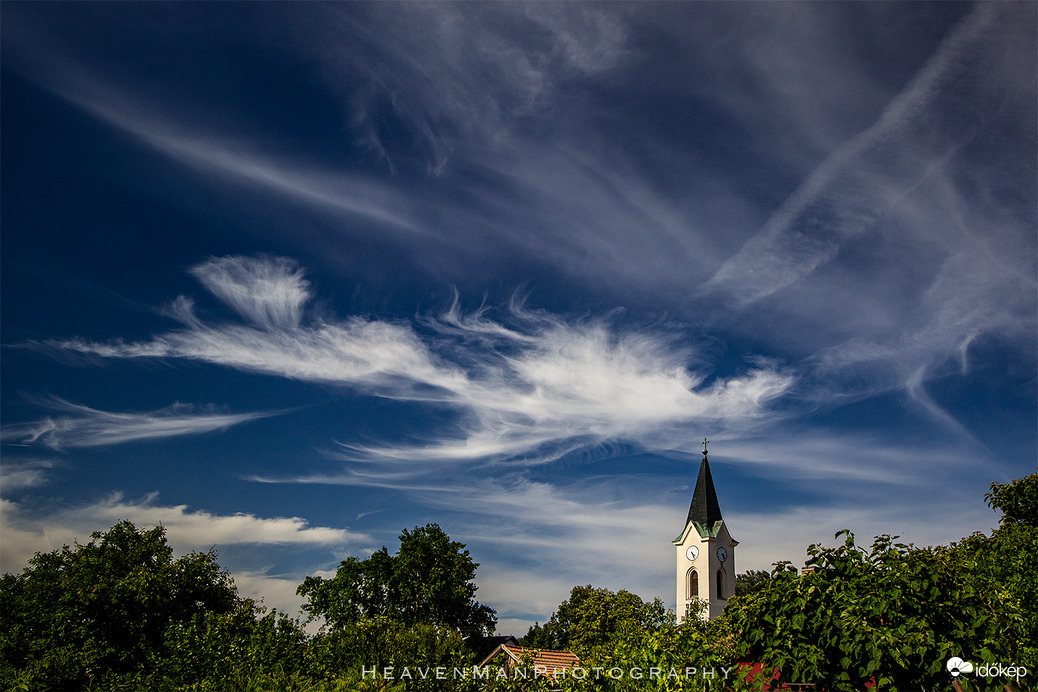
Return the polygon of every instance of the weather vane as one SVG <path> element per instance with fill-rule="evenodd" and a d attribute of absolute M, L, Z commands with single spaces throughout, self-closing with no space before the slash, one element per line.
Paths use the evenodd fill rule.
<path fill-rule="evenodd" d="M 703 449 L 703 454 L 707 456 L 707 445 L 709 441 L 705 436 L 702 443 Z"/>

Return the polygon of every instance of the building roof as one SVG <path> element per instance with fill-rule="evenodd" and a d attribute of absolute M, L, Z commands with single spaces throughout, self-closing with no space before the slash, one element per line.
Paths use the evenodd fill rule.
<path fill-rule="evenodd" d="M 554 679 L 555 673 L 580 666 L 579 658 L 571 652 L 524 648 L 511 643 L 502 643 L 489 655 L 478 664 L 482 666 L 487 665 L 496 658 L 503 653 L 507 655 L 509 664 L 513 665 L 525 663 L 534 669 L 534 676 L 546 676 Z"/>
<path fill-rule="evenodd" d="M 690 521 L 702 538 L 715 537 L 723 521 L 710 471 L 706 452 L 704 452 L 686 523 L 686 528 Z"/>
<path fill-rule="evenodd" d="M 502 644 L 509 644 L 518 646 L 518 641 L 513 635 L 498 635 L 496 636 L 473 636 L 466 639 L 466 643 L 474 655 L 474 660 L 482 660 L 486 658 Z"/>

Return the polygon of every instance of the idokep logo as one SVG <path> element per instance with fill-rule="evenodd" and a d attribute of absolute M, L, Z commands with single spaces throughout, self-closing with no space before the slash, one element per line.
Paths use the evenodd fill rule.
<path fill-rule="evenodd" d="M 952 657 L 946 662 L 946 667 L 953 678 L 957 678 L 961 675 L 972 673 L 981 678 L 987 678 L 1010 677 L 1019 682 L 1020 678 L 1028 676 L 1029 671 L 1025 666 L 1013 664 L 1009 665 L 1002 663 L 981 664 L 975 667 L 972 663 L 959 657 Z"/>
<path fill-rule="evenodd" d="M 973 663 L 966 661 L 959 657 L 952 657 L 946 662 L 946 667 L 954 679 L 963 674 L 973 672 L 974 668 Z"/>

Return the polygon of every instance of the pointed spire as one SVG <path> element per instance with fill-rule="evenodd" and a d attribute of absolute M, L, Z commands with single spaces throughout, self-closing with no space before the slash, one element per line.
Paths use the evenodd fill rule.
<path fill-rule="evenodd" d="M 706 445 L 708 441 L 704 437 L 703 450 L 703 456 L 686 524 L 692 521 L 701 537 L 711 536 L 715 537 L 722 521 L 722 517 L 708 463 Z"/>

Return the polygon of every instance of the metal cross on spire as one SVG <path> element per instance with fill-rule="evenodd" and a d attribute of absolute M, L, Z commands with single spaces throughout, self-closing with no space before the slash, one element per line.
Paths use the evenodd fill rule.
<path fill-rule="evenodd" d="M 703 453 L 705 457 L 708 454 L 707 447 L 709 441 L 705 436 L 702 443 L 703 449 Z"/>

